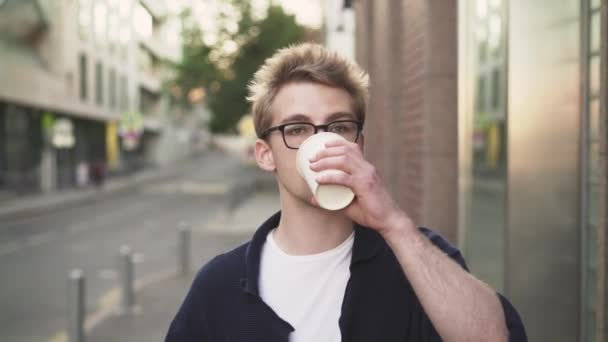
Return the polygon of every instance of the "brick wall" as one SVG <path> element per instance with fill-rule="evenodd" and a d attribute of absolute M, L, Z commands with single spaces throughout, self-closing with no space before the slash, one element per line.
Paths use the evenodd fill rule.
<path fill-rule="evenodd" d="M 442 232 L 450 240 L 456 243 L 457 231 L 457 83 L 456 74 L 457 66 L 456 3 L 439 0 L 356 0 L 355 4 L 356 22 L 356 49 L 357 59 L 370 73 L 370 99 L 366 129 L 366 155 L 376 166 L 401 206 L 420 224 L 432 227 Z"/>
<path fill-rule="evenodd" d="M 398 109 L 401 117 L 397 124 L 402 132 L 397 141 L 401 151 L 398 168 L 400 172 L 397 185 L 401 193 L 400 202 L 416 219 L 419 224 L 430 225 L 421 218 L 422 210 L 422 205 L 425 195 L 422 188 L 424 183 L 423 164 L 422 157 L 425 143 L 424 138 L 425 131 L 424 118 L 424 103 L 425 41 L 428 37 L 424 29 L 426 10 L 424 1 L 414 0 L 407 0 L 402 3 L 403 18 L 404 22 L 402 40 L 398 43 L 404 45 L 401 57 L 401 66 L 395 70 L 395 76 L 401 79 L 400 96 L 402 100 L 401 107 Z"/>
<path fill-rule="evenodd" d="M 600 219 L 598 227 L 598 256 L 597 295 L 599 306 L 597 310 L 597 324 L 596 341 L 608 341 L 608 178 L 608 73 L 608 0 L 603 0 L 602 5 L 602 27 L 601 42 L 602 56 L 601 73 L 602 77 L 600 85 L 600 106 L 601 113 L 600 128 L 600 137 L 604 137 L 600 142 L 601 159 L 604 166 L 604 175 L 601 179 L 600 199 L 599 203 L 600 209 Z"/>

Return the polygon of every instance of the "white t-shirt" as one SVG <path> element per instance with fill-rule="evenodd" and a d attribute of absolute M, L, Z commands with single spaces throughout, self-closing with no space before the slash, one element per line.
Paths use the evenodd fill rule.
<path fill-rule="evenodd" d="M 333 249 L 317 254 L 296 256 L 287 254 L 279 248 L 273 238 L 274 229 L 268 235 L 262 250 L 260 267 L 259 290 L 261 298 L 284 320 L 291 324 L 296 329 L 290 336 L 290 342 L 307 342 L 314 341 L 341 342 L 341 335 L 339 321 L 343 299 L 347 283 L 350 276 L 350 267 L 354 237 L 354 232 L 342 243 Z"/>

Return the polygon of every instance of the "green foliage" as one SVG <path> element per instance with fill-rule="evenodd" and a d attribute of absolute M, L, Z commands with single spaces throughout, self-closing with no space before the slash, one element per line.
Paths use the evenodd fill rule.
<path fill-rule="evenodd" d="M 183 60 L 176 66 L 177 76 L 170 87 L 173 95 L 185 106 L 191 105 L 188 96 L 192 90 L 201 88 L 205 90 L 205 101 L 213 113 L 210 123 L 210 129 L 214 132 L 227 132 L 234 131 L 237 121 L 250 110 L 246 99 L 248 83 L 259 66 L 278 49 L 302 40 L 305 35 L 305 28 L 297 24 L 294 17 L 285 13 L 280 6 L 269 5 L 266 15 L 263 19 L 253 19 L 248 0 L 228 0 L 238 14 L 238 29 L 230 28 L 230 16 L 224 12 L 220 14 L 217 40 L 212 44 L 206 43 L 198 23 L 188 11 L 182 14 Z M 226 54 L 225 43 L 239 46 L 236 50 Z"/>

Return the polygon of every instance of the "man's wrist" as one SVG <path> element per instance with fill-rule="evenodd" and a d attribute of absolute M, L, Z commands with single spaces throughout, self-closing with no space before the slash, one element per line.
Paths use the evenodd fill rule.
<path fill-rule="evenodd" d="M 387 241 L 406 236 L 410 236 L 416 233 L 417 229 L 415 224 L 413 220 L 404 212 L 402 210 L 398 210 L 388 215 L 386 220 L 384 224 L 380 227 L 379 231 L 384 238 Z"/>

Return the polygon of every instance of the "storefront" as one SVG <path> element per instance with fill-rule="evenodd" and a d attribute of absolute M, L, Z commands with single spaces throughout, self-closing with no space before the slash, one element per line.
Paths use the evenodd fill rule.
<path fill-rule="evenodd" d="M 78 185 L 78 169 L 88 168 L 96 161 L 105 162 L 106 154 L 106 146 L 105 123 L 100 121 L 86 120 L 67 115 L 14 104 L 0 103 L 0 190 L 16 194 L 22 194 L 36 192 L 43 190 L 64 189 Z"/>
<path fill-rule="evenodd" d="M 42 141 L 42 132 L 40 122 L 40 112 L 36 110 L 17 105 L 0 102 L 0 189 L 13 193 L 26 193 L 39 190 L 39 171 Z"/>
<path fill-rule="evenodd" d="M 466 257 L 473 272 L 498 289 L 506 293 L 520 311 L 528 328 L 531 341 L 572 341 L 595 342 L 605 333 L 606 291 L 605 231 L 606 137 L 606 22 L 602 23 L 602 3 L 606 12 L 606 1 L 598 0 L 570 1 L 477 0 L 459 3 L 460 33 L 459 97 L 460 101 L 460 197 L 461 235 Z"/>

